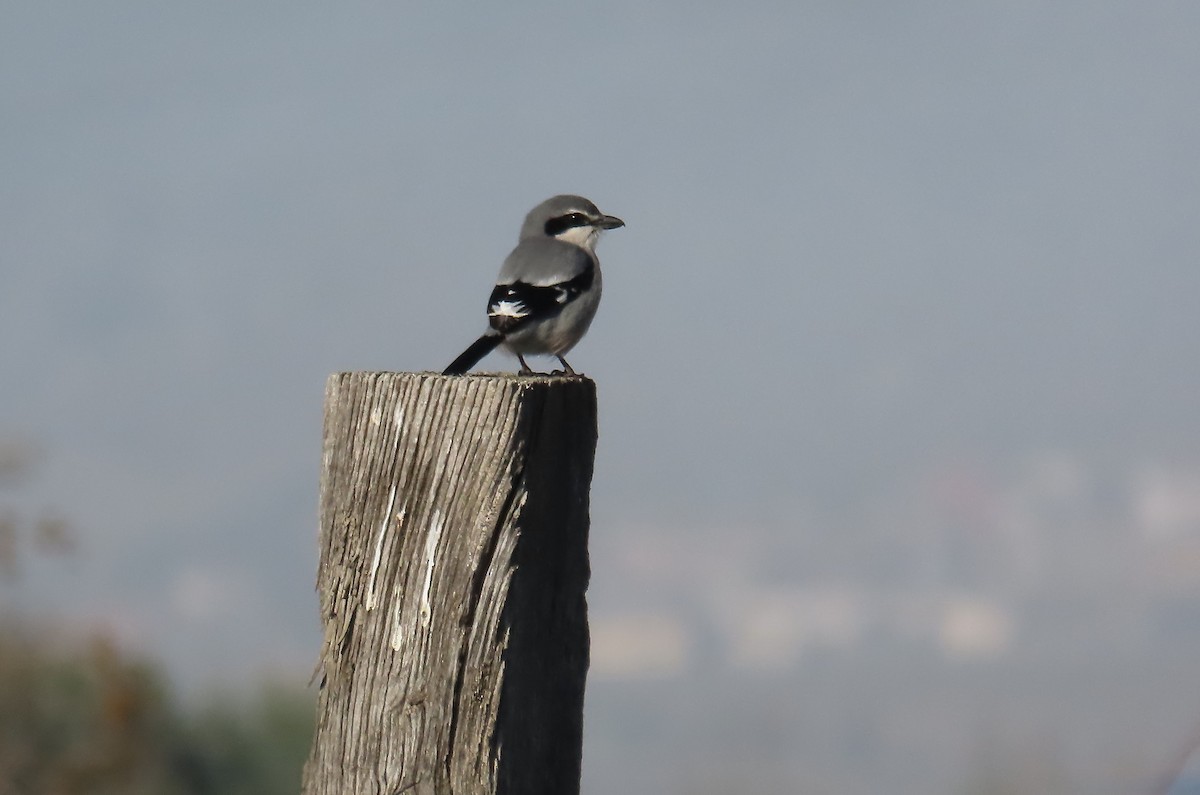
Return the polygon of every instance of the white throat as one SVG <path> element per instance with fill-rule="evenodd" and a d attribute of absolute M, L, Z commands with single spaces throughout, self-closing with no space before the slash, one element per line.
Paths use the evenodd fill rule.
<path fill-rule="evenodd" d="M 555 236 L 556 239 L 581 247 L 594 254 L 601 230 L 597 227 L 589 226 L 572 227 Z"/>

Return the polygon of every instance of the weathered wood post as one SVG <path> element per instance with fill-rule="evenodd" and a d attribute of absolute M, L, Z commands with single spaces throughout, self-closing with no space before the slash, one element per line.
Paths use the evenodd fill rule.
<path fill-rule="evenodd" d="M 579 791 L 583 698 L 588 656 L 585 592 L 590 573 L 587 551 L 590 485 L 597 432 L 595 384 L 583 378 L 364 372 L 333 374 L 327 383 L 321 489 L 318 587 L 324 632 L 316 735 L 304 776 L 303 795 L 575 794 Z"/>

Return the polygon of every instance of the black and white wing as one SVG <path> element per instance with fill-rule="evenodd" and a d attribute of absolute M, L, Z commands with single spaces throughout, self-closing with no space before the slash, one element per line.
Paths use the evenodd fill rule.
<path fill-rule="evenodd" d="M 555 314 L 592 286 L 595 275 L 595 265 L 589 261 L 584 269 L 573 278 L 549 285 L 537 285 L 521 280 L 497 284 L 490 297 L 488 307 L 489 322 L 492 328 L 504 335 L 511 333 L 529 322 Z"/>

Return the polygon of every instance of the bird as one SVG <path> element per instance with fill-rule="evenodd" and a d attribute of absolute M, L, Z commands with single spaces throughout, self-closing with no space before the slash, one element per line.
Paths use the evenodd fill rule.
<path fill-rule="evenodd" d="M 534 374 L 524 355 L 554 355 L 567 375 L 577 375 L 562 355 L 570 351 L 586 333 L 596 313 L 601 295 L 602 279 L 595 248 L 602 232 L 624 226 L 622 219 L 602 213 L 594 203 L 580 195 L 561 194 L 541 202 L 524 217 L 517 245 L 504 261 L 487 305 L 489 328 L 445 369 L 443 375 L 463 375 L 499 345 L 518 356 L 522 375 Z"/>

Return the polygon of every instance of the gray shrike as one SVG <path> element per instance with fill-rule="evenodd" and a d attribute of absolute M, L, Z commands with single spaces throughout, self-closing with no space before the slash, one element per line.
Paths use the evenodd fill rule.
<path fill-rule="evenodd" d="M 595 247 L 602 231 L 625 226 L 621 219 L 601 213 L 593 202 L 576 195 L 559 195 L 542 202 L 526 215 L 517 245 L 504 261 L 488 304 L 489 329 L 445 369 L 444 375 L 464 374 L 497 346 L 503 346 L 519 358 L 522 374 L 533 373 L 524 359 L 525 353 L 557 356 L 567 374 L 576 374 L 563 357 L 584 336 L 596 312 L 601 295 L 601 273 Z"/>

